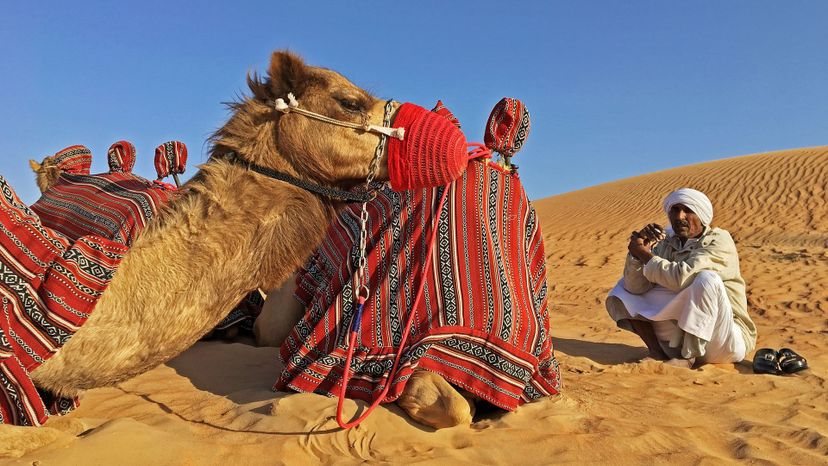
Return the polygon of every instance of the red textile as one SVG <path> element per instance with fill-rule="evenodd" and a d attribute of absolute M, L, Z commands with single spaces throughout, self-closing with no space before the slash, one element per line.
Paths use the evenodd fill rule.
<path fill-rule="evenodd" d="M 20 425 L 40 425 L 52 414 L 71 407 L 72 400 L 43 398 L 29 377 L 29 373 L 54 354 L 86 320 L 112 277 L 126 250 L 125 246 L 97 237 L 82 237 L 73 242 L 64 236 L 42 225 L 36 215 L 23 204 L 2 176 L 0 176 L 0 295 L 3 311 L 0 315 L 0 423 Z"/>
<path fill-rule="evenodd" d="M 92 161 L 92 155 L 90 150 L 84 146 L 80 145 L 74 145 L 61 150 L 52 157 L 56 165 L 63 171 L 67 173 L 80 174 L 89 174 Z"/>
<path fill-rule="evenodd" d="M 540 226 L 516 174 L 509 173 L 491 164 L 474 161 L 461 178 L 451 184 L 446 206 L 438 225 L 437 240 L 433 251 L 425 251 L 443 188 L 401 193 L 383 189 L 368 206 L 368 269 L 370 297 L 364 309 L 347 396 L 370 401 L 383 389 L 402 335 L 402 328 L 418 289 L 426 287 L 401 361 L 385 403 L 398 398 L 415 367 L 440 373 L 445 379 L 508 411 L 533 399 L 559 392 L 560 377 L 549 334 L 545 257 Z M 329 228 L 327 237 L 297 278 L 296 296 L 308 310 L 279 350 L 286 367 L 275 385 L 275 389 L 291 389 L 335 396 L 341 383 L 348 333 L 355 308 L 354 271 L 361 205 L 355 205 L 342 212 Z M 429 270 L 422 270 L 428 252 L 435 255 Z"/>
<path fill-rule="evenodd" d="M 445 106 L 441 100 L 438 100 L 435 106 L 431 111 L 440 115 L 447 119 L 458 128 L 461 128 L 461 124 L 454 114 Z"/>
<path fill-rule="evenodd" d="M 160 208 L 170 200 L 176 191 L 171 190 L 130 173 L 115 173 L 92 175 L 76 175 L 64 173 L 53 187 L 46 191 L 30 208 L 40 217 L 43 225 L 58 231 L 65 235 L 72 241 L 86 235 L 95 235 L 130 246 L 139 233 L 157 213 Z"/>
<path fill-rule="evenodd" d="M 154 163 L 158 179 L 164 178 L 172 174 L 181 174 L 185 172 L 187 157 L 187 149 L 185 143 L 178 141 L 168 141 L 158 146 L 155 151 Z"/>
<path fill-rule="evenodd" d="M 492 150 L 509 157 L 515 155 L 522 147 L 530 131 L 530 114 L 521 100 L 503 97 L 493 109 L 487 122 L 484 138 L 485 145 Z"/>
<path fill-rule="evenodd" d="M 108 164 L 110 173 L 130 173 L 134 166 L 136 159 L 136 151 L 134 146 L 130 141 L 121 140 L 111 145 L 108 151 Z"/>
<path fill-rule="evenodd" d="M 445 185 L 459 177 L 467 165 L 466 139 L 462 132 L 447 119 L 440 115 L 413 104 L 405 103 L 399 109 L 392 125 L 396 128 L 406 128 L 403 141 L 392 137 L 388 141 L 388 166 L 392 189 L 400 191 Z"/>

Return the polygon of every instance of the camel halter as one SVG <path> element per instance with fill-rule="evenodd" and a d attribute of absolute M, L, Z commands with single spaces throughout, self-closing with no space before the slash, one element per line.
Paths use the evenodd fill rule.
<path fill-rule="evenodd" d="M 389 128 L 394 105 L 394 101 L 390 99 L 386 103 L 384 111 L 383 126 L 367 124 L 358 124 L 340 120 L 299 108 L 299 103 L 292 93 L 288 93 L 288 104 L 281 97 L 274 102 L 275 109 L 285 114 L 292 112 L 327 123 L 363 131 L 375 133 L 380 135 L 380 141 L 376 147 L 374 156 L 369 166 L 369 172 L 366 180 L 364 193 L 356 193 L 322 185 L 295 177 L 286 173 L 282 172 L 247 161 L 234 152 L 229 152 L 219 156 L 230 162 L 241 166 L 249 170 L 274 179 L 288 183 L 305 190 L 336 201 L 349 202 L 363 202 L 364 221 L 367 221 L 367 212 L 364 204 L 373 199 L 375 194 L 371 184 L 377 173 L 380 158 L 385 149 L 388 136 L 403 140 L 405 132 L 404 128 Z M 361 244 L 365 244 L 366 233 L 361 234 Z"/>
<path fill-rule="evenodd" d="M 380 141 L 376 148 L 365 183 L 365 187 L 371 197 L 360 200 L 362 204 L 360 216 L 359 255 L 355 280 L 355 288 L 357 292 L 357 310 L 351 326 L 351 332 L 340 395 L 338 403 L 336 420 L 340 427 L 347 429 L 361 423 L 385 397 L 390 382 L 387 386 L 385 391 L 360 418 L 346 423 L 343 419 L 343 403 L 349 379 L 348 373 L 351 361 L 356 344 L 356 331 L 361 323 L 364 306 L 370 295 L 370 291 L 367 285 L 367 223 L 368 219 L 367 202 L 373 198 L 373 191 L 371 185 L 377 172 L 379 161 L 386 145 L 388 136 L 403 140 L 405 133 L 404 128 L 390 128 L 394 104 L 394 100 L 388 100 L 385 106 L 383 120 L 383 126 L 372 125 L 367 123 L 361 125 L 336 119 L 300 108 L 299 103 L 293 94 L 289 92 L 287 104 L 281 97 L 275 101 L 274 105 L 277 110 L 285 114 L 292 112 L 327 123 L 363 131 L 375 133 L 380 135 Z M 441 209 L 448 190 L 447 188 L 441 202 Z M 395 370 L 399 358 L 399 354 L 394 366 Z"/>
<path fill-rule="evenodd" d="M 371 162 L 365 184 L 366 195 L 359 200 L 362 204 L 360 219 L 360 229 L 358 270 L 356 276 L 356 286 L 359 303 L 358 312 L 361 318 L 354 320 L 356 322 L 361 320 L 362 309 L 370 294 L 367 284 L 367 257 L 366 253 L 368 212 L 366 203 L 375 197 L 371 185 L 376 175 L 380 158 L 385 149 L 388 136 L 403 140 L 405 132 L 405 128 L 394 128 L 390 127 L 394 104 L 393 99 L 386 100 L 383 118 L 383 127 L 366 123 L 362 125 L 340 120 L 300 108 L 298 101 L 292 93 L 287 93 L 288 104 L 281 97 L 274 102 L 275 109 L 285 114 L 292 112 L 327 123 L 363 131 L 375 133 L 380 135 L 380 141 L 376 147 L 374 156 Z"/>
<path fill-rule="evenodd" d="M 287 96 L 288 100 L 287 104 L 281 97 L 274 102 L 275 109 L 285 114 L 293 112 L 307 117 L 331 124 L 377 134 L 388 137 L 393 137 L 400 140 L 404 140 L 405 128 L 395 128 L 389 127 L 390 121 L 385 117 L 383 126 L 379 126 L 366 123 L 361 124 L 340 120 L 310 111 L 299 107 L 299 102 L 291 92 Z M 388 115 L 388 104 L 386 104 L 386 109 L 385 114 Z"/>

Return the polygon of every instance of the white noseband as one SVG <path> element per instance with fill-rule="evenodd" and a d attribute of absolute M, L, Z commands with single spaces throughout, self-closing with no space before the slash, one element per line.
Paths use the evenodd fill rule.
<path fill-rule="evenodd" d="M 288 100 L 287 104 L 281 97 L 274 102 L 275 109 L 285 114 L 293 112 L 331 124 L 383 135 L 396 138 L 400 140 L 404 140 L 405 128 L 394 128 L 369 124 L 359 124 L 340 120 L 316 113 L 299 107 L 299 102 L 291 92 L 287 96 Z"/>

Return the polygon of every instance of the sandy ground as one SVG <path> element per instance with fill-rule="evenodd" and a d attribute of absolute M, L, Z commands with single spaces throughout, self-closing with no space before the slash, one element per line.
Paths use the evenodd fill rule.
<path fill-rule="evenodd" d="M 545 236 L 552 306 L 552 330 L 566 385 L 563 395 L 526 405 L 512 414 L 482 413 L 472 425 L 434 431 L 410 420 L 394 405 L 384 406 L 355 430 L 339 431 L 334 420 L 335 400 L 312 394 L 271 393 L 270 387 L 280 369 L 275 348 L 256 348 L 243 343 L 201 342 L 168 364 L 113 388 L 95 389 L 84 394 L 80 409 L 39 429 L 0 427 L 0 454 L 11 464 L 299 464 L 377 462 L 415 462 L 429 464 L 668 463 L 672 464 L 729 463 L 828 464 L 828 315 L 828 146 L 733 158 L 641 176 L 536 201 Z M 749 309 L 759 329 L 758 348 L 790 346 L 807 357 L 812 369 L 793 376 L 754 375 L 749 360 L 737 365 L 706 366 L 695 370 L 673 368 L 654 361 L 638 362 L 647 352 L 636 336 L 617 330 L 604 311 L 603 298 L 621 273 L 629 232 L 650 221 L 667 222 L 659 207 L 665 194 L 682 185 L 706 191 L 716 207 L 714 224 L 732 232 L 740 249 L 743 275 L 748 282 Z M 349 413 L 365 405 L 348 402 Z"/>

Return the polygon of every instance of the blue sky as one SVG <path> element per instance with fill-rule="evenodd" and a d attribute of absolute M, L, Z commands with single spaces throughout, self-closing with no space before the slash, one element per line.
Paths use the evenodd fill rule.
<path fill-rule="evenodd" d="M 94 153 L 93 172 L 106 170 L 105 149 L 119 138 L 133 141 L 140 155 L 135 171 L 151 178 L 153 149 L 162 142 L 178 138 L 190 149 L 189 177 L 206 157 L 205 139 L 228 118 L 223 103 L 244 92 L 246 72 L 264 70 L 273 49 L 288 48 L 304 56 L 309 63 L 335 69 L 378 95 L 430 107 L 439 97 L 459 117 L 470 140 L 482 140 L 482 129 L 491 108 L 503 95 L 523 99 L 532 115 L 532 133 L 516 160 L 530 198 L 535 199 L 656 170 L 708 160 L 770 150 L 828 144 L 828 1 L 588 1 L 550 2 L 426 1 L 404 2 L 290 2 L 241 0 L 230 3 L 153 1 L 131 2 L 5 2 L 0 5 L 0 171 L 28 203 L 38 196 L 27 162 L 73 144 L 86 144 Z"/>

